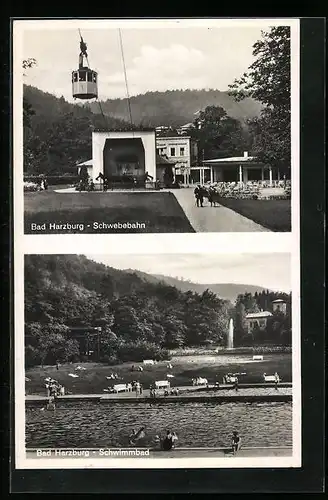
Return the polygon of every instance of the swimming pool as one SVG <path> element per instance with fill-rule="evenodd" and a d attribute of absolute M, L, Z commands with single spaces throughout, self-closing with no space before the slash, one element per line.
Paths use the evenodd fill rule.
<path fill-rule="evenodd" d="M 287 402 L 255 403 L 225 403 L 219 404 L 214 402 L 168 403 L 152 405 L 148 403 L 109 403 L 70 401 L 57 408 L 55 412 L 30 407 L 26 409 L 26 447 L 30 448 L 47 447 L 51 448 L 70 447 L 128 447 L 130 431 L 144 426 L 146 435 L 144 441 L 140 445 L 151 446 L 157 434 L 163 435 L 168 430 L 177 432 L 179 438 L 178 447 L 223 447 L 230 444 L 230 437 L 233 430 L 239 431 L 245 446 L 292 446 L 292 403 Z"/>

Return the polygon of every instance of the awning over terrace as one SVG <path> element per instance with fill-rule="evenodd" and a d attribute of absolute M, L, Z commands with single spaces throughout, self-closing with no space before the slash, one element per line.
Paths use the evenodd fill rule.
<path fill-rule="evenodd" d="M 280 180 L 280 172 L 269 165 L 263 163 L 253 156 L 249 156 L 245 151 L 244 156 L 240 156 L 221 158 L 203 160 L 202 165 L 196 167 L 192 167 L 192 170 L 199 173 L 199 179 L 196 180 L 202 184 L 209 182 L 218 182 L 233 181 L 242 183 L 246 183 L 249 181 L 268 181 L 271 186 L 274 180 Z"/>

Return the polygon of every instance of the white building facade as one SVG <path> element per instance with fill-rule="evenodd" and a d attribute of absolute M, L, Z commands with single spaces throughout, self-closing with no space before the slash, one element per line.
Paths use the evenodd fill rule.
<path fill-rule="evenodd" d="M 125 168 L 124 173 L 128 173 L 132 175 L 136 172 L 140 174 L 147 172 L 156 181 L 156 158 L 155 135 L 155 129 L 149 130 L 123 131 L 94 131 L 92 134 L 92 169 L 90 169 L 94 183 L 99 174 L 108 175 L 110 170 L 115 170 L 118 175 L 122 173 L 122 164 Z"/>
<path fill-rule="evenodd" d="M 198 150 L 197 149 L 197 142 L 189 136 L 185 135 L 179 135 L 175 136 L 156 136 L 156 152 L 161 156 L 166 156 L 172 165 L 175 180 L 181 182 L 185 185 L 190 184 L 191 167 L 196 163 Z"/>

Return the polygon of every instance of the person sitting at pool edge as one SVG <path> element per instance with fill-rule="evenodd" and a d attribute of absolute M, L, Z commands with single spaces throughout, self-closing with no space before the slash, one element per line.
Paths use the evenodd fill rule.
<path fill-rule="evenodd" d="M 162 442 L 162 449 L 166 451 L 168 451 L 172 449 L 173 445 L 173 436 L 169 430 L 168 430 L 166 435 Z"/>

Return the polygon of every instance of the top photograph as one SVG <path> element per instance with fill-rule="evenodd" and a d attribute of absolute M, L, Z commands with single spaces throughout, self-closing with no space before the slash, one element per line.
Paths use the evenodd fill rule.
<path fill-rule="evenodd" d="M 13 101 L 15 196 L 24 196 L 24 234 L 254 232 L 291 232 L 293 183 L 298 172 L 298 153 L 290 146 L 299 142 L 293 135 L 293 71 L 298 69 L 298 54 L 293 53 L 294 21 L 272 20 L 76 20 L 13 20 Z"/>

